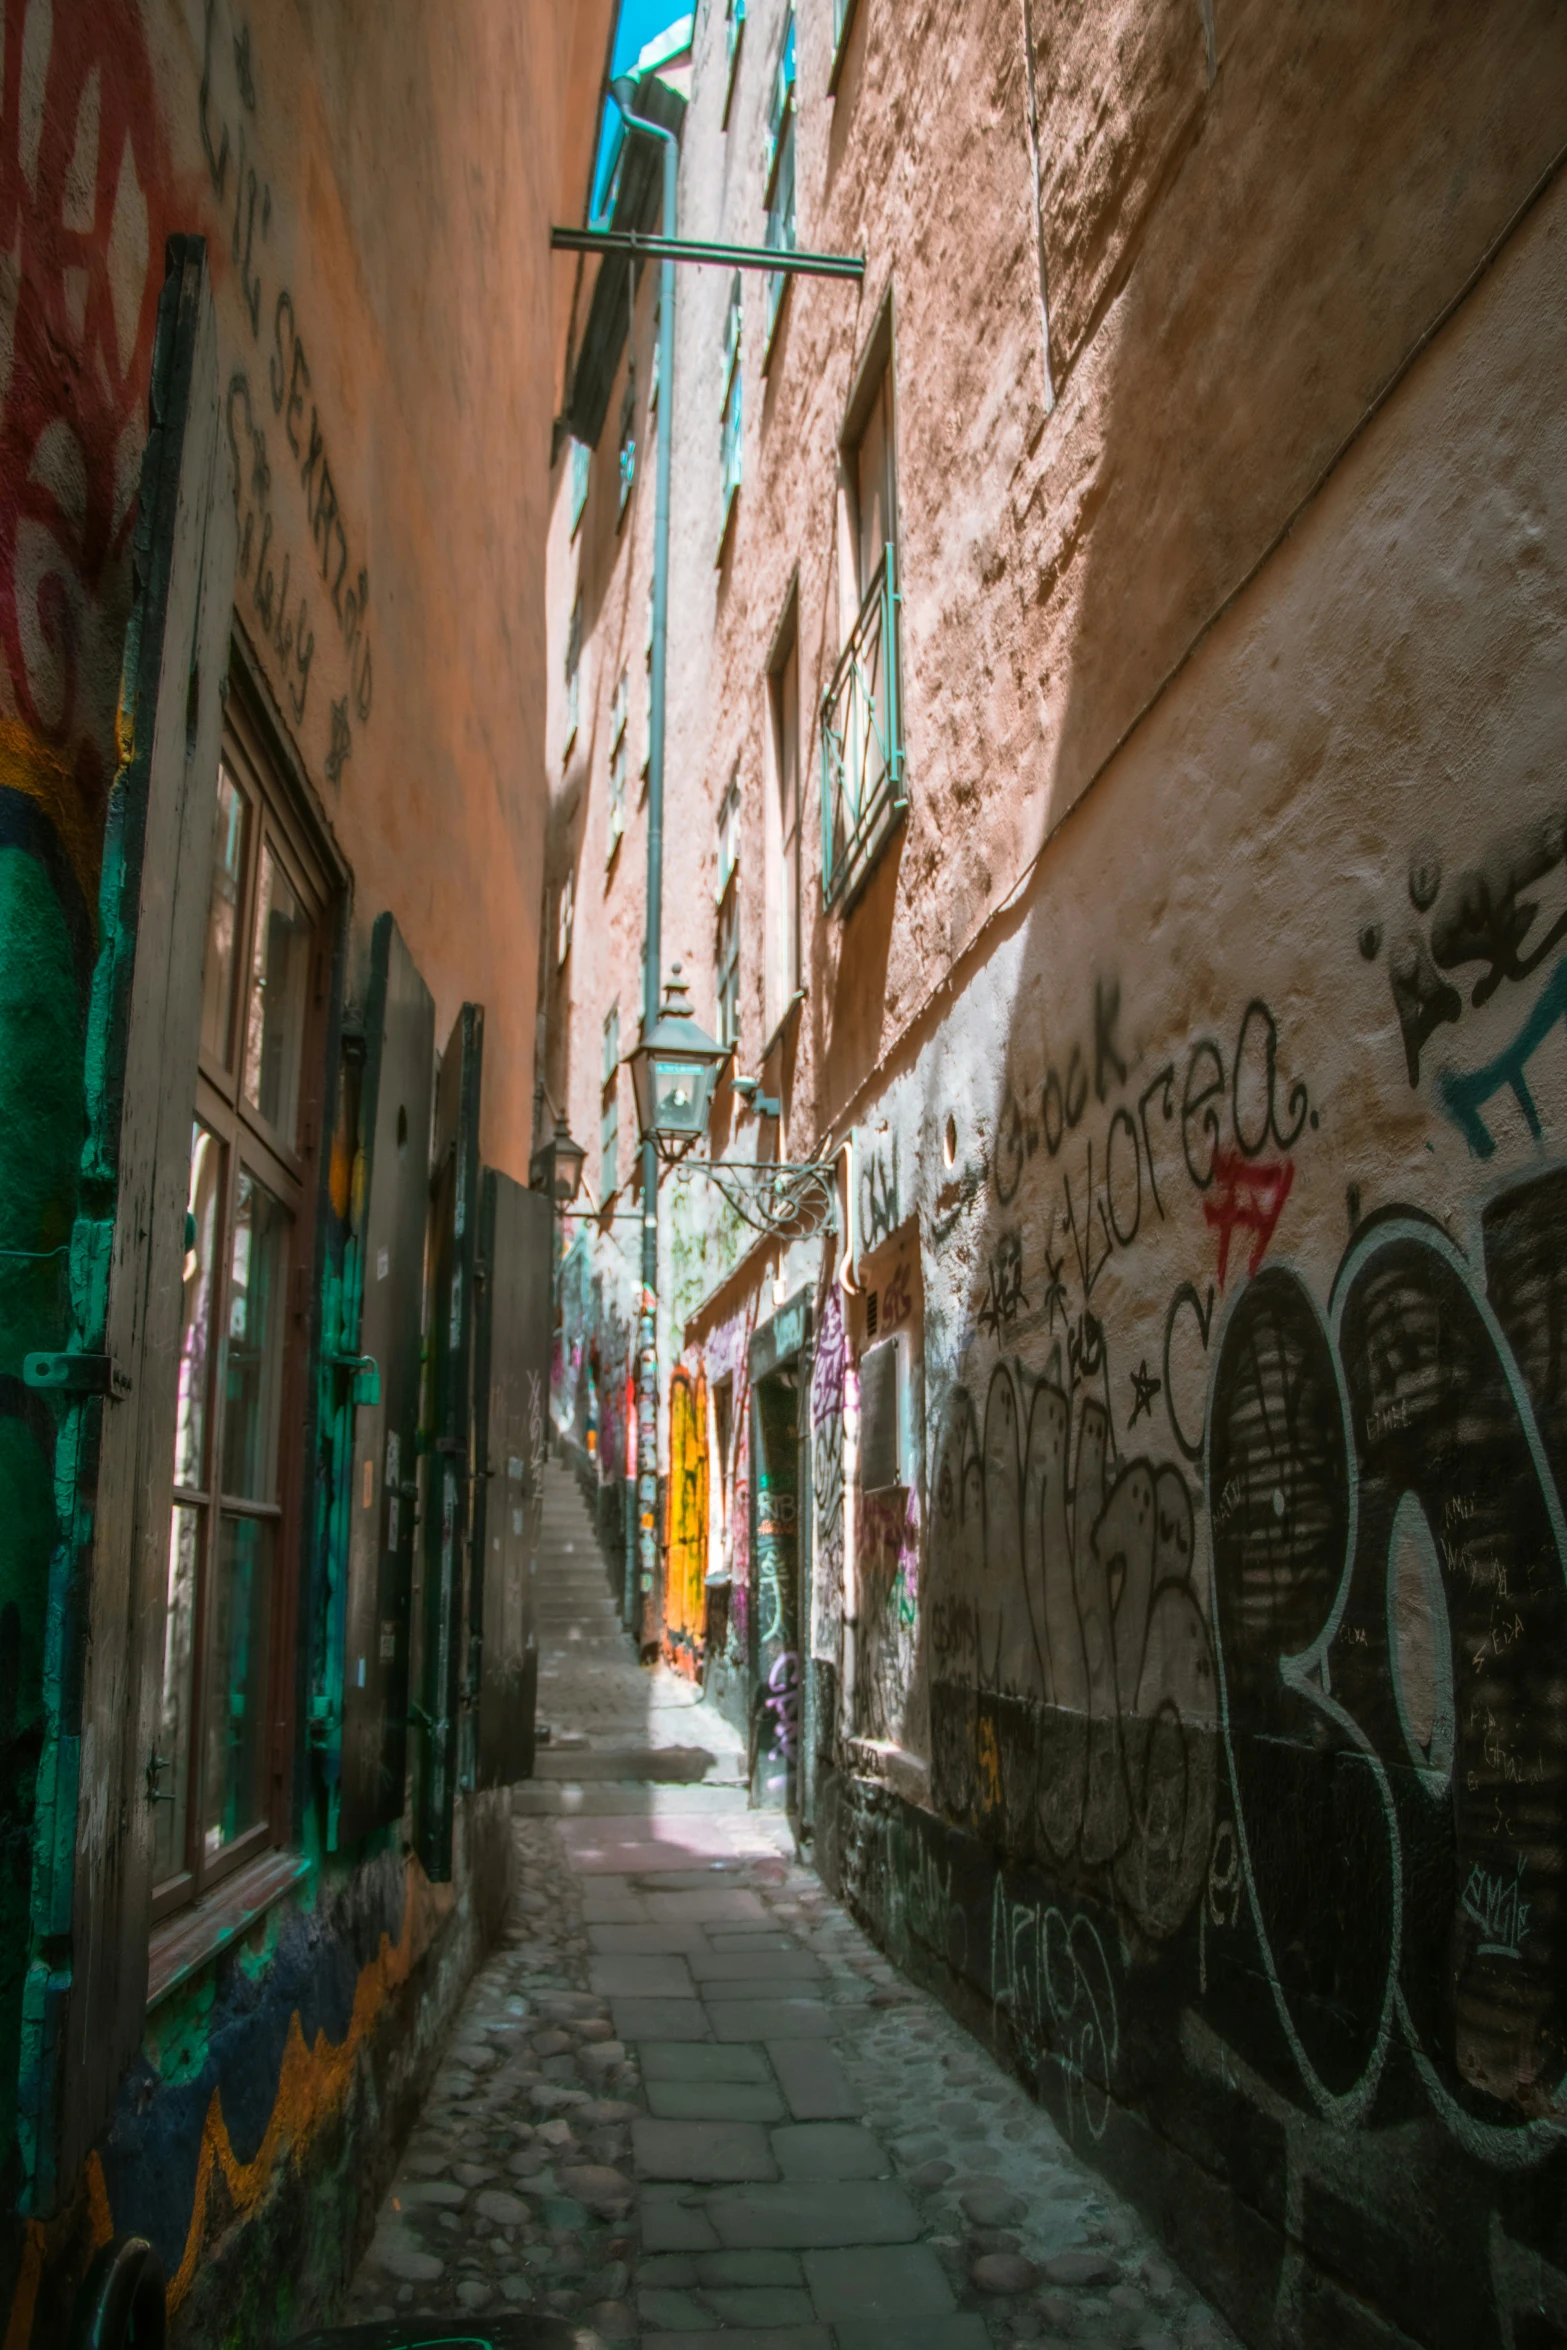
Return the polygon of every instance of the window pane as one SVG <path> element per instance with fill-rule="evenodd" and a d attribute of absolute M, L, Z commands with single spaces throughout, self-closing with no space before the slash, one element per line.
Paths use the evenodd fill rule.
<path fill-rule="evenodd" d="M 222 1150 L 217 1138 L 198 1122 L 193 1125 L 183 1273 L 182 1326 L 177 1374 L 177 1411 L 174 1474 L 175 1485 L 202 1487 L 206 1484 L 204 1443 L 210 1373 L 213 1297 Z"/>
<path fill-rule="evenodd" d="M 249 816 L 248 804 L 226 769 L 219 769 L 213 864 L 203 981 L 202 1048 L 222 1068 L 231 1068 L 233 1058 L 233 1001 L 237 934 Z"/>
<path fill-rule="evenodd" d="M 302 1047 L 306 1017 L 311 930 L 308 916 L 268 842 L 261 852 L 250 998 L 246 1023 L 245 1098 L 290 1146 L 295 1142 Z"/>
<path fill-rule="evenodd" d="M 284 1295 L 288 1249 L 288 1216 L 283 1206 L 246 1170 L 240 1170 L 233 1239 L 225 1386 L 222 1485 L 226 1495 L 269 1503 L 277 1498 L 277 1465 L 282 1369 L 286 1320 Z"/>
<path fill-rule="evenodd" d="M 264 1817 L 266 1790 L 266 1723 L 273 1560 L 275 1529 L 270 1521 L 225 1516 L 220 1522 L 211 1601 L 212 1632 L 204 1778 L 204 1853 L 209 1860 Z"/>
<path fill-rule="evenodd" d="M 185 1861 L 189 1791 L 193 1657 L 198 1551 L 204 1511 L 176 1504 L 172 1514 L 168 1568 L 163 1686 L 157 1748 L 160 1765 L 156 1787 L 154 1881 L 162 1881 L 183 1867 Z"/>

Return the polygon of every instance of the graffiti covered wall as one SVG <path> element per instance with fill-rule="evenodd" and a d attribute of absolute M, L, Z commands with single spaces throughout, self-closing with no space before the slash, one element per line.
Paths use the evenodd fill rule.
<path fill-rule="evenodd" d="M 1547 2342 L 1567 2327 L 1567 2036 L 1560 1937 L 1567 1922 L 1567 1307 L 1567 696 L 1559 651 L 1567 606 L 1567 454 L 1558 402 L 1567 206 L 1546 199 L 1293 534 L 1203 645 L 1045 855 L 1033 886 L 874 1109 L 922 1245 L 926 1473 L 899 1529 L 917 1528 L 916 1704 L 895 1731 L 930 1781 L 916 1804 L 853 1748 L 822 1809 L 829 1862 L 893 1948 L 961 2003 L 1050 2101 L 1071 2135 L 1160 2212 L 1172 2244 L 1253 2343 Z M 818 1570 L 831 1554 L 834 1396 L 824 1376 L 816 1424 Z M 865 1606 L 865 1530 L 839 1586 L 846 1621 Z M 837 1601 L 817 1589 L 812 1643 L 828 1653 Z"/>

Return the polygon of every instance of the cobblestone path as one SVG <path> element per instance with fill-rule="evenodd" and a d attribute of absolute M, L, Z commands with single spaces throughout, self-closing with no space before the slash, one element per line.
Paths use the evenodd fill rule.
<path fill-rule="evenodd" d="M 582 2343 L 680 2350 L 730 2332 L 759 2350 L 974 2350 L 1015 2341 L 1152 2350 L 1220 2350 L 1235 2339 L 1174 2271 L 1136 2216 L 1076 2160 L 1048 2118 L 931 1999 L 907 1986 L 810 1872 L 796 1865 L 784 1822 L 746 1809 L 737 1743 L 676 1676 L 638 1668 L 611 1612 L 602 1568 L 573 1488 L 557 1474 L 548 1517 L 555 1544 L 541 1705 L 553 1732 L 538 1780 L 518 1792 L 518 1890 L 509 1931 L 470 1989 L 433 2094 L 382 2211 L 346 2316 L 553 2311 L 574 2321 Z"/>

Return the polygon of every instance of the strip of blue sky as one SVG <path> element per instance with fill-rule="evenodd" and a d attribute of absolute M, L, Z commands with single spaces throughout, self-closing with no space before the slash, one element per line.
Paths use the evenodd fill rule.
<path fill-rule="evenodd" d="M 611 76 L 634 69 L 643 51 L 691 12 L 687 0 L 621 0 L 612 55 Z M 592 218 L 599 221 L 619 144 L 619 117 L 612 103 L 605 99 L 595 168 Z"/>

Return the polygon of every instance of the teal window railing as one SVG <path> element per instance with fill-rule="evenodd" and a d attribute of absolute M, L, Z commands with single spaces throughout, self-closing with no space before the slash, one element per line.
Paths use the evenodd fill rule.
<path fill-rule="evenodd" d="M 824 907 L 846 906 L 858 891 L 907 807 L 899 698 L 898 593 L 895 548 L 888 542 L 827 690 L 821 708 L 823 860 L 822 884 Z"/>

